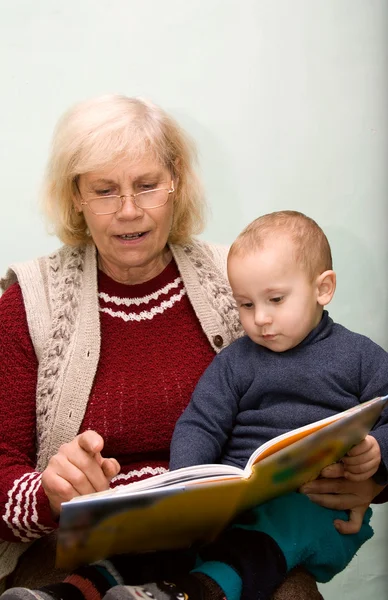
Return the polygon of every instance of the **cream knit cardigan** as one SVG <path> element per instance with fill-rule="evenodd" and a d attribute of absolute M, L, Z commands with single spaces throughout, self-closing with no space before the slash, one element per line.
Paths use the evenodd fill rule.
<path fill-rule="evenodd" d="M 91 245 L 79 247 L 64 246 L 50 256 L 11 266 L 4 279 L 0 280 L 0 287 L 4 290 L 17 280 L 21 286 L 29 330 L 39 364 L 36 395 L 37 453 L 36 469 L 43 472 L 49 460 L 62 444 L 71 441 L 78 433 L 87 405 L 99 359 L 100 349 L 100 329 L 97 280 L 96 247 Z M 242 334 L 237 310 L 226 277 L 226 248 L 196 241 L 184 246 L 170 245 L 171 250 L 183 280 L 190 301 L 205 333 L 216 353 Z M 0 542 L 0 582 L 15 569 L 18 559 L 30 543 Z"/>

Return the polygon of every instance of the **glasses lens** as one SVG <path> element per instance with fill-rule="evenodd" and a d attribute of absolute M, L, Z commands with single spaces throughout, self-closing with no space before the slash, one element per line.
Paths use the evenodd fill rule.
<path fill-rule="evenodd" d="M 140 193 L 135 197 L 135 203 L 138 207 L 143 208 L 153 208 L 164 205 L 168 199 L 169 193 L 167 189 L 159 189 L 155 190 L 152 190 Z"/>
<path fill-rule="evenodd" d="M 120 209 L 121 205 L 121 201 L 119 196 L 107 196 L 103 197 L 99 197 L 91 199 L 88 203 L 91 210 L 94 214 L 111 214 L 116 212 Z"/>

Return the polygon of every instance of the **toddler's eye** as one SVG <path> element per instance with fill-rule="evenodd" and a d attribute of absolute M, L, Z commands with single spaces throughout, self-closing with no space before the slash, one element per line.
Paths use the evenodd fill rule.
<path fill-rule="evenodd" d="M 271 297 L 270 302 L 275 303 L 280 303 L 284 298 L 284 296 L 280 296 L 276 297 L 272 298 Z"/>
<path fill-rule="evenodd" d="M 245 303 L 241 303 L 240 307 L 245 308 L 249 309 L 253 307 L 253 303 L 249 302 Z"/>

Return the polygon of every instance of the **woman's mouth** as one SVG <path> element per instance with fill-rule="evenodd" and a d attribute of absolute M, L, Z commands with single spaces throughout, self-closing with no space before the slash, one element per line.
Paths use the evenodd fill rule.
<path fill-rule="evenodd" d="M 141 237 L 146 234 L 144 232 L 140 232 L 138 233 L 124 234 L 116 236 L 117 237 L 124 240 L 130 240 L 137 239 Z"/>

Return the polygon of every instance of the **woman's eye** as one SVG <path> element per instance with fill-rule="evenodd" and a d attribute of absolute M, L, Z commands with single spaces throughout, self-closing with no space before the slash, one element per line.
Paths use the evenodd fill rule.
<path fill-rule="evenodd" d="M 275 297 L 270 299 L 270 302 L 275 303 L 280 303 L 284 298 L 284 296 L 278 296 L 280 297 Z"/>
<path fill-rule="evenodd" d="M 140 191 L 149 191 L 154 189 L 159 186 L 156 184 L 158 183 L 142 183 L 138 185 L 139 192 Z"/>
<path fill-rule="evenodd" d="M 99 196 L 103 196 L 110 195 L 114 194 L 114 191 L 110 188 L 106 189 L 103 189 L 95 190 L 95 194 Z"/>

